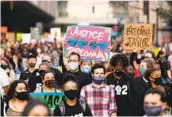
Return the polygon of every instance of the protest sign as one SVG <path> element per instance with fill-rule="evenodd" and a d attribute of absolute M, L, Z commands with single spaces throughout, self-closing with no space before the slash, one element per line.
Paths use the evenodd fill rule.
<path fill-rule="evenodd" d="M 67 32 L 65 34 L 65 41 L 66 43 L 64 49 L 63 48 L 64 53 L 64 57 L 68 57 L 68 56 L 71 52 L 75 52 L 81 55 L 81 59 L 91 60 L 102 61 L 107 61 L 109 58 L 109 52 L 110 52 L 109 48 L 111 37 L 111 29 L 106 27 L 87 26 L 86 26 L 70 26 L 67 28 Z"/>
<path fill-rule="evenodd" d="M 22 41 L 22 33 L 17 33 L 16 36 L 16 41 Z"/>
<path fill-rule="evenodd" d="M 7 32 L 6 34 L 6 38 L 9 40 L 11 40 L 15 39 L 15 33 L 13 32 Z"/>
<path fill-rule="evenodd" d="M 31 37 L 30 33 L 23 33 L 22 36 L 22 43 L 28 43 L 29 45 L 31 38 Z"/>
<path fill-rule="evenodd" d="M 61 39 L 61 29 L 59 28 L 51 28 L 50 31 L 51 36 L 54 42 L 54 38 L 56 38 L 56 40 Z"/>
<path fill-rule="evenodd" d="M 126 51 L 130 51 L 130 52 L 134 50 L 140 51 L 138 50 L 150 50 L 152 46 L 153 30 L 153 25 L 151 24 L 125 24 L 124 31 L 123 48 Z"/>
<path fill-rule="evenodd" d="M 6 35 L 7 40 L 11 43 L 14 43 L 15 41 L 15 33 L 13 32 L 7 32 Z"/>
<path fill-rule="evenodd" d="M 30 31 L 31 35 L 31 40 L 40 40 L 40 35 L 39 28 L 37 27 L 31 27 Z"/>
<path fill-rule="evenodd" d="M 30 96 L 34 99 L 39 100 L 44 103 L 49 107 L 51 114 L 53 114 L 53 112 L 56 106 L 65 99 L 64 93 L 58 92 L 43 92 L 39 93 L 35 92 L 37 93 L 30 93 Z"/>

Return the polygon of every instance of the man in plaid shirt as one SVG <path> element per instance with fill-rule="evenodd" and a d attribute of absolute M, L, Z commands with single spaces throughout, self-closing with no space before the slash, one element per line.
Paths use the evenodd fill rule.
<path fill-rule="evenodd" d="M 101 64 L 96 64 L 92 67 L 91 72 L 93 79 L 91 84 L 84 86 L 81 90 L 80 97 L 86 100 L 86 101 L 90 108 L 92 112 L 93 116 L 116 116 L 117 114 L 117 108 L 116 104 L 115 95 L 113 88 L 111 86 L 107 85 L 104 83 L 105 69 L 103 65 Z"/>

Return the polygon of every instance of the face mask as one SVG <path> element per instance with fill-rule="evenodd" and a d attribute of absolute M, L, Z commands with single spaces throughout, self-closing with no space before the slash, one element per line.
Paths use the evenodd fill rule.
<path fill-rule="evenodd" d="M 135 74 L 133 73 L 128 73 L 130 77 L 132 77 L 133 78 Z"/>
<path fill-rule="evenodd" d="M 146 115 L 149 116 L 158 116 L 162 111 L 162 107 L 160 106 L 144 106 L 144 110 Z"/>
<path fill-rule="evenodd" d="M 123 72 L 121 71 L 115 71 L 115 74 L 119 77 L 121 77 L 123 74 Z"/>
<path fill-rule="evenodd" d="M 69 65 L 70 69 L 74 71 L 78 69 L 78 63 L 74 63 L 70 62 Z"/>
<path fill-rule="evenodd" d="M 145 69 L 141 68 L 139 70 L 140 75 L 143 76 L 145 72 Z"/>
<path fill-rule="evenodd" d="M 1 68 L 3 69 L 7 69 L 8 67 L 8 65 L 2 65 L 1 63 Z"/>
<path fill-rule="evenodd" d="M 53 88 L 54 86 L 55 81 L 53 80 L 47 80 L 46 82 L 45 80 L 45 85 L 46 87 Z"/>
<path fill-rule="evenodd" d="M 28 100 L 29 96 L 27 92 L 16 92 L 16 98 L 20 100 Z"/>
<path fill-rule="evenodd" d="M 159 78 L 155 78 L 154 84 L 155 83 L 156 85 L 160 85 L 162 82 L 162 78 L 160 76 Z"/>
<path fill-rule="evenodd" d="M 93 77 L 93 82 L 97 84 L 102 84 L 104 81 L 104 77 Z"/>
<path fill-rule="evenodd" d="M 88 73 L 91 71 L 91 67 L 89 66 L 83 66 L 81 69 L 83 72 Z"/>
<path fill-rule="evenodd" d="M 65 91 L 64 92 L 64 93 L 68 99 L 73 100 L 77 97 L 78 93 L 78 91 L 76 90 L 67 90 Z"/>
<path fill-rule="evenodd" d="M 167 60 L 166 57 L 161 57 L 162 62 L 163 61 L 166 61 Z"/>
<path fill-rule="evenodd" d="M 42 78 L 43 74 L 47 71 L 45 70 L 40 70 L 39 73 Z"/>
<path fill-rule="evenodd" d="M 31 62 L 30 64 L 29 62 L 29 67 L 33 68 L 34 66 L 35 68 L 35 63 Z"/>

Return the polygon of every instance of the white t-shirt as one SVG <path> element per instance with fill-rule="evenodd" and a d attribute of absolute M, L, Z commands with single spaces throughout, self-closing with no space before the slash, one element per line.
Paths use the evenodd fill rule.
<path fill-rule="evenodd" d="M 3 87 L 8 86 L 10 84 L 9 81 L 7 73 L 1 68 L 0 69 L 0 95 L 3 95 L 4 93 Z"/>

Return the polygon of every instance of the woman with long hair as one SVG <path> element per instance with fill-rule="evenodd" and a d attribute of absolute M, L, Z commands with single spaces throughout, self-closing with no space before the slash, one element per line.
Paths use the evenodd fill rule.
<path fill-rule="evenodd" d="M 27 84 L 23 81 L 19 80 L 15 80 L 17 81 L 12 82 L 8 91 L 6 99 L 7 106 L 8 108 L 6 114 L 8 116 L 21 116 L 25 107 L 28 103 L 29 97 L 29 92 L 27 86 Z"/>

